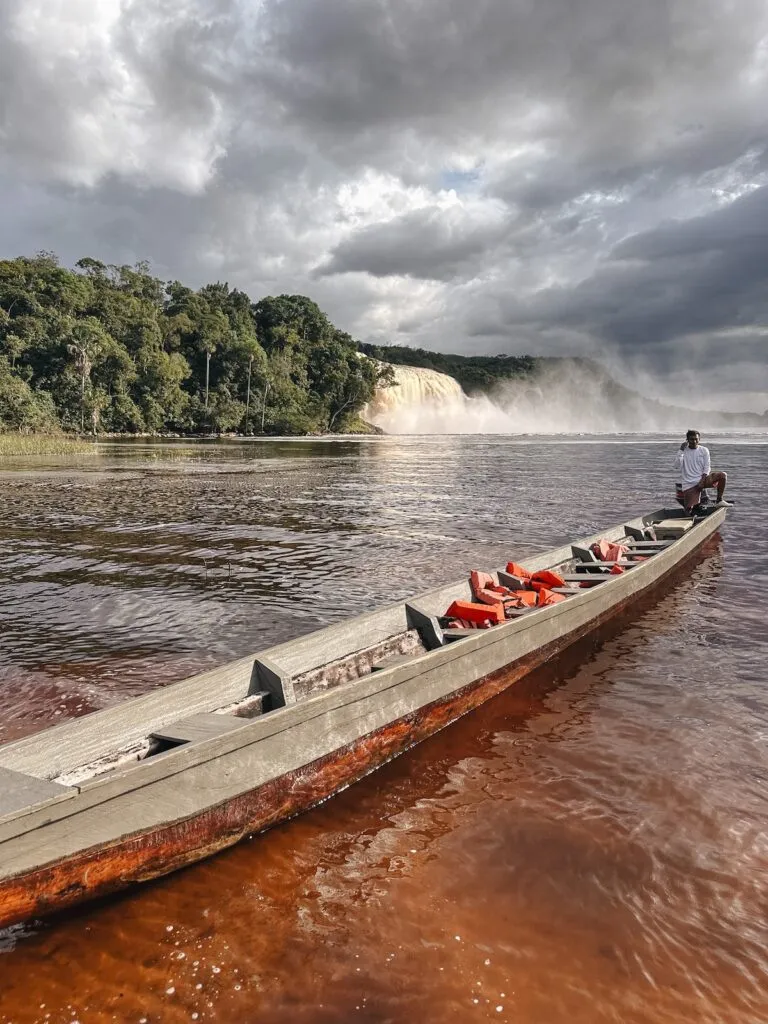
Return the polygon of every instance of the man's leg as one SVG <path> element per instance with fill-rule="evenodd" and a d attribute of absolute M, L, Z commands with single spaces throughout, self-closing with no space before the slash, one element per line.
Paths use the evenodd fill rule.
<path fill-rule="evenodd" d="M 717 486 L 717 501 L 722 502 L 727 482 L 727 474 L 724 472 L 713 472 L 708 475 L 705 486 Z"/>
<path fill-rule="evenodd" d="M 692 487 L 683 491 L 683 505 L 686 511 L 689 512 L 699 503 L 701 494 L 700 488 L 696 487 Z"/>

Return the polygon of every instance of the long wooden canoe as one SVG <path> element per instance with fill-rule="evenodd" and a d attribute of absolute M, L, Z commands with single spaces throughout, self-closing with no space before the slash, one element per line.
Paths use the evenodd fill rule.
<path fill-rule="evenodd" d="M 659 585 L 689 560 L 726 517 L 724 508 L 693 522 L 678 510 L 664 509 L 524 560 L 529 570 L 555 569 L 562 575 L 583 580 L 585 551 L 595 540 L 626 541 L 648 557 L 616 575 L 589 575 L 590 587 L 575 587 L 560 604 L 533 610 L 486 630 L 443 630 L 440 620 L 451 602 L 471 597 L 466 579 L 310 634 L 129 701 L 0 747 L 0 927 L 43 915 L 132 884 L 170 873 L 319 803 L 489 699 Z M 652 523 L 667 540 L 653 543 L 643 539 Z"/>

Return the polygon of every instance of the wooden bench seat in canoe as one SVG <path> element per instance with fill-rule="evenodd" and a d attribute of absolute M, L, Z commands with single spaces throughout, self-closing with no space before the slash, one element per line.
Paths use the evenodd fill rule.
<path fill-rule="evenodd" d="M 631 540 L 625 543 L 632 550 L 665 548 L 675 543 L 675 540 L 659 540 L 653 541 L 647 540 L 639 541 Z"/>
<path fill-rule="evenodd" d="M 568 582 L 574 582 L 594 584 L 602 583 L 610 580 L 619 578 L 616 574 L 604 573 L 593 573 L 583 572 L 581 573 L 570 573 L 562 574 L 562 579 Z M 562 588 L 552 588 L 555 589 L 564 589 Z"/>
<path fill-rule="evenodd" d="M 572 549 L 573 556 L 585 565 L 608 565 L 617 564 L 613 561 L 599 559 L 591 549 L 573 544 Z M 661 549 L 651 548 L 645 548 L 636 551 L 630 550 L 626 551 L 628 555 L 636 555 L 636 558 L 628 558 L 623 560 L 622 564 L 628 562 L 633 565 L 638 564 L 638 560 L 651 558 L 660 552 Z"/>
<path fill-rule="evenodd" d="M 581 571 L 589 573 L 604 567 L 609 569 L 615 566 L 626 568 L 633 568 L 643 564 L 643 561 L 622 559 L 618 560 L 611 560 L 580 563 L 575 567 L 577 571 Z M 646 559 L 651 556 L 646 556 Z"/>
<path fill-rule="evenodd" d="M 208 739 L 219 736 L 248 724 L 248 719 L 238 718 L 232 715 L 208 713 L 200 713 L 176 721 L 154 731 L 151 736 L 155 739 L 175 744 L 189 743 Z"/>
<path fill-rule="evenodd" d="M 76 794 L 76 789 L 0 766 L 0 821 L 30 812 L 47 804 L 58 802 Z"/>

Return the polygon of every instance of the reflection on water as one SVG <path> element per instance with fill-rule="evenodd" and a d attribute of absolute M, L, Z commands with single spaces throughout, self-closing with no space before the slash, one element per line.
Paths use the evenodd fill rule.
<path fill-rule="evenodd" d="M 768 566 L 761 507 L 766 447 L 731 438 L 712 442 L 713 456 L 728 469 L 741 501 L 722 539 L 674 590 L 594 645 L 589 642 L 317 810 L 186 872 L 47 924 L 15 929 L 0 940 L 0 1021 L 246 1021 L 285 1022 L 497 1020 L 523 1022 L 758 1022 L 768 1020 L 768 842 L 766 830 L 768 700 L 764 684 Z M 76 465 L 42 459 L 1 474 L 0 723 L 5 739 L 83 713 L 416 590 L 593 529 L 662 502 L 669 490 L 670 444 L 560 443 L 539 439 L 450 438 L 314 440 L 215 445 L 112 445 Z"/>

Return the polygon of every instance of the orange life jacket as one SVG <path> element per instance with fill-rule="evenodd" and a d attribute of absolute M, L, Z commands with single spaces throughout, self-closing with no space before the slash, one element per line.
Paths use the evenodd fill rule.
<path fill-rule="evenodd" d="M 534 573 L 531 577 L 531 586 L 535 589 L 539 589 L 543 586 L 550 587 L 566 587 L 566 582 L 562 576 L 550 570 L 541 570 Z"/>
<path fill-rule="evenodd" d="M 534 606 L 536 602 L 536 596 L 533 590 L 511 589 L 494 582 L 490 574 L 478 571 L 471 571 L 470 582 L 474 600 L 480 603 L 488 605 L 502 604 L 506 608 L 518 608 Z"/>
<path fill-rule="evenodd" d="M 537 592 L 537 606 L 542 607 L 552 605 L 558 603 L 567 599 L 565 595 L 555 593 L 543 587 Z"/>
<path fill-rule="evenodd" d="M 506 572 L 523 580 L 531 579 L 531 573 L 521 566 L 513 562 L 509 562 L 506 567 Z"/>
<path fill-rule="evenodd" d="M 505 622 L 504 606 L 500 603 L 489 605 L 465 601 L 454 601 L 446 611 L 446 616 L 467 620 L 474 623 L 489 622 L 493 624 Z"/>
<path fill-rule="evenodd" d="M 470 573 L 470 584 L 473 595 L 477 595 L 481 590 L 489 588 L 494 584 L 493 578 L 490 574 L 475 570 Z"/>
<path fill-rule="evenodd" d="M 628 548 L 624 545 L 618 544 L 604 540 L 600 540 L 592 545 L 591 550 L 599 561 L 611 561 L 620 560 L 628 553 Z"/>

